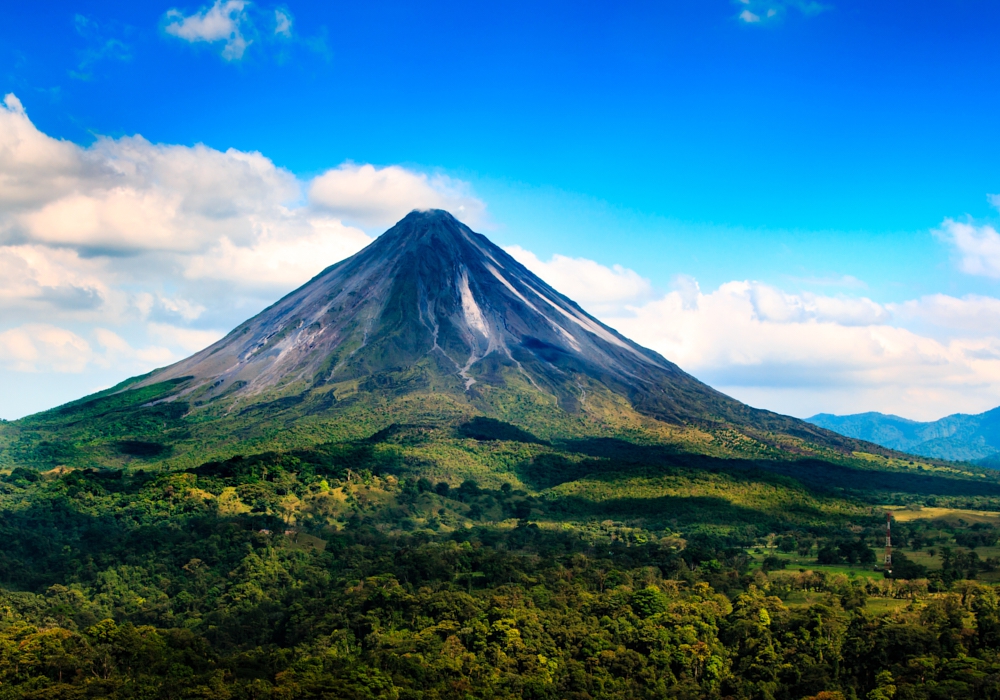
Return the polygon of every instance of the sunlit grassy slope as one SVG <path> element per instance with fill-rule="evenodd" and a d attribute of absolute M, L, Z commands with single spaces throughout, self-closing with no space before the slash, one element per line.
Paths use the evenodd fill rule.
<path fill-rule="evenodd" d="M 357 382 L 332 385 L 319 392 L 244 403 L 235 407 L 195 406 L 180 393 L 183 378 L 133 390 L 112 390 L 0 427 L 0 466 L 7 469 L 94 468 L 176 472 L 239 456 L 318 461 L 340 480 L 348 472 L 383 479 L 375 489 L 385 508 L 395 507 L 396 495 L 386 479 L 420 478 L 456 487 L 470 479 L 488 490 L 508 486 L 538 499 L 533 513 L 542 524 L 630 519 L 649 528 L 701 526 L 723 531 L 751 523 L 761 526 L 823 526 L 875 516 L 874 505 L 920 503 L 931 495 L 953 505 L 1000 506 L 1000 483 L 991 472 L 884 453 L 839 451 L 784 434 L 742 431 L 729 424 L 671 425 L 635 412 L 623 398 L 595 386 L 577 412 L 562 411 L 555 398 L 513 381 L 504 389 L 493 387 L 467 399 L 445 392 L 393 391 L 391 386 L 367 387 Z M 352 486 L 338 496 L 322 496 L 330 512 L 322 524 L 333 525 L 351 516 L 349 507 L 337 516 L 336 499 L 346 498 Z M 499 522 L 511 515 L 484 509 L 477 517 Z M 453 512 L 454 524 L 470 521 L 465 512 Z M 296 507 L 312 513 L 312 506 L 300 502 Z"/>

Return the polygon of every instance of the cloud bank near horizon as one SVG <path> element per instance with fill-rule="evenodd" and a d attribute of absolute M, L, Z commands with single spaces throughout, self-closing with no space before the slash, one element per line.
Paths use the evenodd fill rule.
<path fill-rule="evenodd" d="M 514 247 L 507 250 L 524 265 L 561 291 L 575 288 L 581 305 L 609 325 L 639 343 L 654 350 L 716 388 L 753 405 L 805 417 L 821 412 L 852 413 L 873 410 L 929 421 L 955 412 L 976 413 L 1000 406 L 1000 299 L 973 294 L 960 298 L 937 293 L 895 304 L 881 304 L 868 298 L 788 292 L 753 280 L 731 281 L 704 292 L 695 279 L 678 275 L 670 291 L 654 296 L 649 281 L 620 266 L 607 267 L 590 260 L 557 256 L 545 263 L 530 252 Z"/>
<path fill-rule="evenodd" d="M 0 371 L 22 375 L 126 377 L 172 362 L 211 343 L 234 325 L 335 262 L 357 251 L 413 208 L 445 208 L 476 228 L 486 223 L 486 206 L 467 183 L 441 174 L 419 172 L 396 165 L 344 163 L 308 179 L 298 178 L 259 153 L 151 143 L 140 136 L 100 138 L 87 148 L 39 132 L 14 94 L 6 96 L 0 117 Z M 1000 405 L 1000 331 L 1000 300 L 989 296 L 932 295 L 885 305 L 862 295 L 864 282 L 851 278 L 837 279 L 843 295 L 795 294 L 752 280 L 734 280 L 704 291 L 695 279 L 680 275 L 665 293 L 632 269 L 560 254 L 544 261 L 525 247 L 509 246 L 510 255 L 605 322 L 720 389 L 752 404 L 798 415 L 879 410 L 927 420 L 952 412 L 976 412 Z M 945 219 L 936 235 L 954 251 L 959 269 L 968 274 L 1000 279 L 1000 234 L 991 226 Z M 0 406 L 9 417 L 52 405 Z"/>

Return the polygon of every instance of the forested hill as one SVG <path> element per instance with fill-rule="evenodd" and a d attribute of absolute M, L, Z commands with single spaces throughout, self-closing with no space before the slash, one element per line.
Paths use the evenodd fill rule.
<path fill-rule="evenodd" d="M 7 698 L 217 698 L 221 700 L 487 698 L 610 700 L 624 698 L 994 698 L 1000 675 L 1000 603 L 995 590 L 1000 515 L 1000 485 L 939 471 L 922 475 L 852 468 L 842 473 L 816 462 L 779 466 L 775 461 L 668 459 L 662 453 L 607 443 L 580 443 L 564 454 L 524 433 L 479 422 L 457 438 L 469 455 L 510 478 L 489 485 L 440 477 L 448 466 L 446 442 L 417 428 L 388 431 L 372 440 L 326 445 L 320 449 L 218 461 L 175 472 L 57 469 L 43 473 L 19 468 L 0 479 L 0 696 Z M 884 523 L 883 503 L 896 501 L 894 576 L 886 579 L 877 564 Z M 853 493 L 823 484 L 853 484 Z"/>
<path fill-rule="evenodd" d="M 356 257 L 340 263 L 191 359 L 71 403 L 0 427 L 0 700 L 111 698 L 255 700 L 607 700 L 675 698 L 758 700 L 997 698 L 1000 671 L 1000 472 L 906 455 L 739 403 L 609 329 L 444 212 L 416 212 Z M 892 562 L 882 558 L 887 510 L 894 517 Z"/>
<path fill-rule="evenodd" d="M 932 422 L 917 422 L 891 415 L 874 412 L 840 416 L 829 414 L 818 414 L 805 420 L 816 425 L 849 437 L 867 441 L 892 449 L 932 458 L 956 461 L 992 461 L 1000 452 L 1000 407 L 980 414 L 953 414 Z"/>

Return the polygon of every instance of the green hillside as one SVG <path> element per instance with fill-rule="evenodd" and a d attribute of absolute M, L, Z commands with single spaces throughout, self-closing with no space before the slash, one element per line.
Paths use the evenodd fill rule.
<path fill-rule="evenodd" d="M 1000 682 L 1000 472 L 906 455 L 743 405 L 599 323 L 448 215 L 414 213 L 363 253 L 335 266 L 191 359 L 63 406 L 0 427 L 0 698 L 442 699 L 823 698 L 995 698 Z M 887 510 L 894 513 L 892 568 L 882 562 Z"/>
<path fill-rule="evenodd" d="M 841 416 L 829 414 L 817 414 L 806 421 L 852 438 L 866 440 L 894 450 L 899 450 L 932 458 L 959 461 L 970 461 L 993 466 L 997 464 L 997 456 L 1000 452 L 1000 409 L 993 409 L 984 413 L 972 415 L 955 414 L 930 422 L 920 422 L 875 412 Z"/>
<path fill-rule="evenodd" d="M 1000 513 L 1000 481 L 991 473 L 862 452 L 845 455 L 800 442 L 798 453 L 739 434 L 657 423 L 621 406 L 567 422 L 556 412 L 519 404 L 504 422 L 441 395 L 342 397 L 339 419 L 311 414 L 304 402 L 234 415 L 187 415 L 173 403 L 155 403 L 177 385 L 169 383 L 97 397 L 2 427 L 8 473 L 0 486 L 0 598 L 7 615 L 0 631 L 6 662 L 0 677 L 8 697 L 438 698 L 810 697 L 829 690 L 860 698 L 894 685 L 899 697 L 989 696 L 1000 669 L 1000 617 L 992 582 L 998 571 L 1000 525 L 939 516 L 951 508 Z M 897 522 L 897 576 L 886 580 L 877 565 L 887 503 L 916 516 Z M 932 520 L 920 520 L 919 506 L 934 507 Z"/>

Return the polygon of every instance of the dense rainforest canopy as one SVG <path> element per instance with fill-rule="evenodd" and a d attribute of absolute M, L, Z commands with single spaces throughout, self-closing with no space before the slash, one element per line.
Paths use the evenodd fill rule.
<path fill-rule="evenodd" d="M 410 451 L 430 439 L 419 431 L 394 430 L 370 440 L 211 462 L 184 470 L 13 469 L 0 484 L 0 606 L 0 697 L 13 698 L 687 698 L 994 698 L 1000 686 L 1000 599 L 992 584 L 1000 522 L 984 510 L 997 502 L 972 495 L 934 496 L 909 488 L 895 471 L 854 471 L 870 485 L 893 479 L 898 491 L 873 490 L 870 501 L 806 484 L 761 463 L 649 468 L 621 454 L 603 458 L 603 471 L 541 489 L 526 488 L 515 476 L 484 486 L 470 478 L 458 483 L 420 477 Z M 508 428 L 504 441 L 483 432 L 504 429 L 479 422 L 465 427 L 452 440 L 500 465 L 554 453 Z M 893 500 L 910 506 L 896 514 L 896 578 L 875 569 L 885 516 L 875 502 Z"/>
<path fill-rule="evenodd" d="M 1000 473 L 979 467 L 911 457 L 741 404 L 610 329 L 444 212 L 414 212 L 359 255 L 338 264 L 189 360 L 53 410 L 0 426 L 0 700 L 102 698 L 335 699 L 339 700 L 732 698 L 738 700 L 1000 698 Z M 887 510 L 894 518 L 891 568 L 882 559 Z"/>

